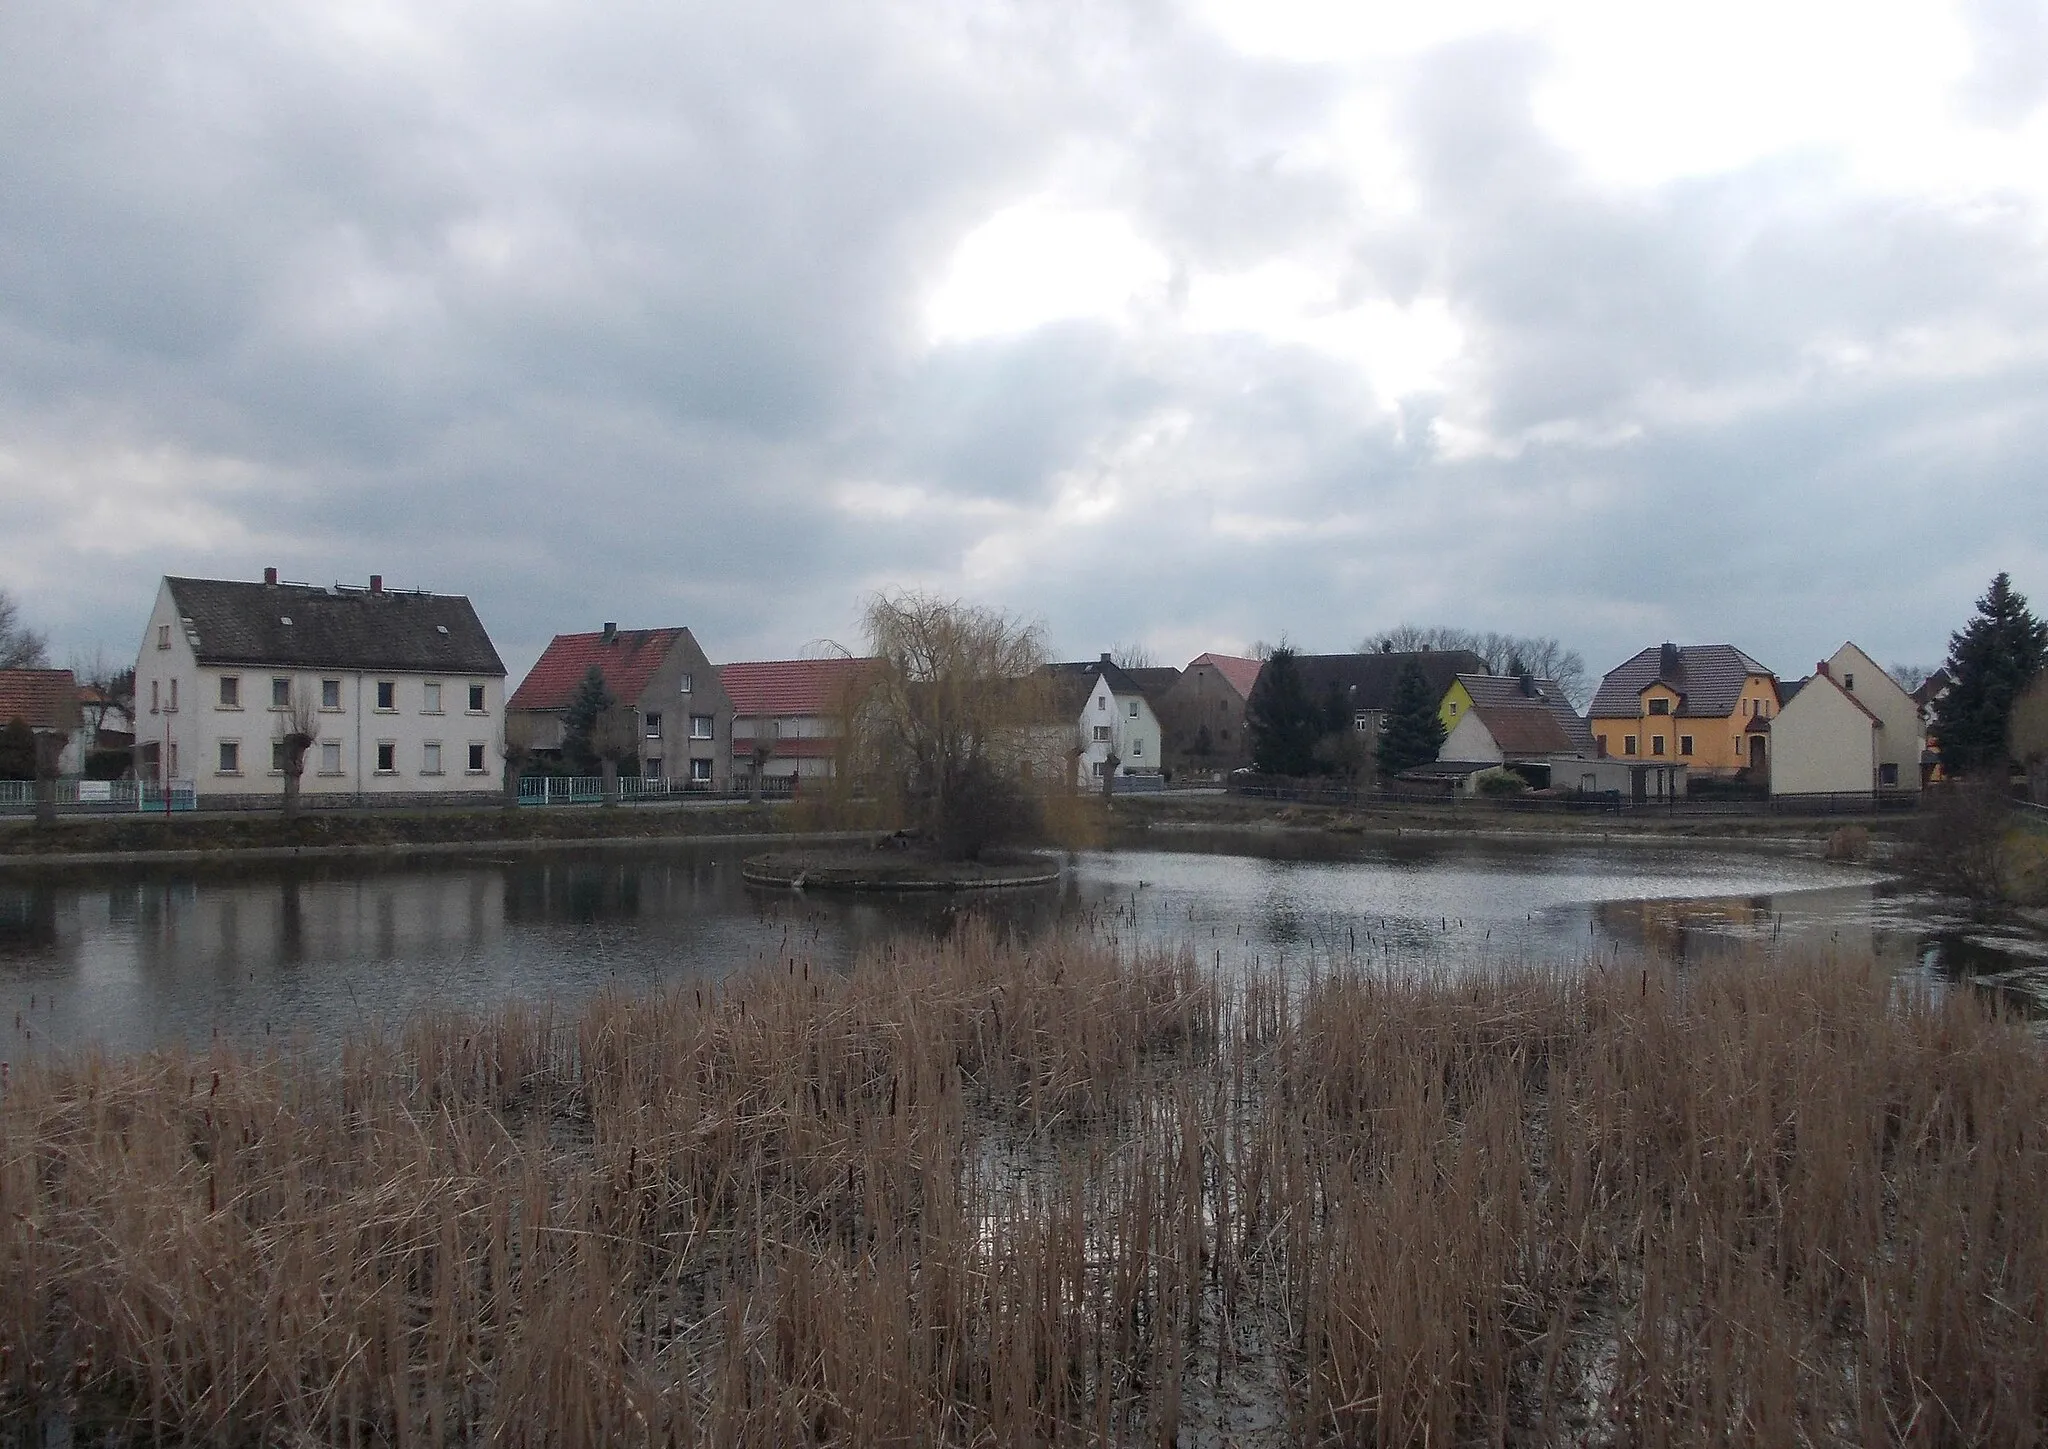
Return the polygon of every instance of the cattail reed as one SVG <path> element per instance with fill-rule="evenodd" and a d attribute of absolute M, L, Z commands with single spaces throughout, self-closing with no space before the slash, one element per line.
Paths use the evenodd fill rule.
<path fill-rule="evenodd" d="M 514 1002 L 485 1020 L 441 1015 L 347 1044 L 338 1064 L 229 1049 L 17 1064 L 0 1099 L 0 1412 L 27 1430 L 59 1414 L 80 1432 L 239 1444 L 1409 1443 L 2040 1442 L 2048 1421 L 2048 1074 L 2037 1039 L 1974 996 L 1904 989 L 1865 961 L 1744 962 L 1682 976 L 1660 967 L 1422 979 L 1330 960 L 1221 980 L 1184 953 L 1135 954 L 1085 936 L 1022 947 L 970 925 L 940 944 L 895 943 L 841 976 L 785 955 L 713 987 L 598 997 L 573 1016 Z"/>

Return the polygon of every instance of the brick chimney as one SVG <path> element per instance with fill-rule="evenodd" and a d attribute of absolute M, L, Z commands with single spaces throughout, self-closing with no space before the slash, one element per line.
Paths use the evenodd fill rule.
<path fill-rule="evenodd" d="M 379 574 L 371 574 L 369 582 L 369 592 L 374 595 L 383 593 L 383 576 Z"/>
<path fill-rule="evenodd" d="M 266 585 L 275 586 L 278 582 L 278 570 L 274 567 L 265 567 L 263 581 Z"/>
<path fill-rule="evenodd" d="M 1662 645 L 1660 652 L 1660 678 L 1668 679 L 1675 678 L 1680 666 L 1680 652 L 1675 643 L 1667 642 Z"/>

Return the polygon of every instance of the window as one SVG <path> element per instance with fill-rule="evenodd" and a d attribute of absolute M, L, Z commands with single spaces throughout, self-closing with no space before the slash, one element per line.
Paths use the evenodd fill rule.
<path fill-rule="evenodd" d="M 691 715 L 689 733 L 691 739 L 709 740 L 714 738 L 714 720 L 712 715 Z"/>
<path fill-rule="evenodd" d="M 1895 788 L 1899 781 L 1899 766 L 1895 763 L 1880 764 L 1879 775 L 1879 784 L 1881 788 Z"/>
<path fill-rule="evenodd" d="M 1670 702 L 1667 698 L 1657 697 L 1649 700 L 1649 714 L 1656 716 L 1664 716 L 1670 714 Z"/>
<path fill-rule="evenodd" d="M 179 680 L 173 676 L 169 683 L 169 692 L 168 709 L 172 712 L 177 712 L 179 705 Z"/>
<path fill-rule="evenodd" d="M 391 712 L 396 710 L 396 688 L 395 681 L 384 680 L 376 682 L 375 691 L 375 708 L 380 711 Z"/>
<path fill-rule="evenodd" d="M 225 775 L 234 775 L 240 773 L 239 748 L 239 741 L 223 740 L 218 743 L 218 773 Z"/>
<path fill-rule="evenodd" d="M 1634 756 L 1638 754 L 1638 737 L 1632 734 L 1623 736 L 1624 756 Z"/>
<path fill-rule="evenodd" d="M 1352 727 L 1355 732 L 1372 732 L 1372 711 L 1356 711 L 1353 716 Z"/>
<path fill-rule="evenodd" d="M 1691 757 L 1694 753 L 1694 736 L 1682 734 L 1679 738 L 1679 752 L 1680 756 Z"/>
<path fill-rule="evenodd" d="M 486 745 L 481 742 L 471 742 L 468 747 L 467 769 L 470 774 L 481 774 L 485 772 L 487 760 Z"/>
<path fill-rule="evenodd" d="M 270 707 L 274 710 L 285 710 L 290 708 L 292 703 L 292 680 L 288 677 L 273 677 L 271 681 L 271 694 Z"/>
<path fill-rule="evenodd" d="M 272 741 L 270 771 L 274 774 L 283 774 L 287 766 L 286 749 L 283 740 Z"/>
<path fill-rule="evenodd" d="M 1105 711 L 1107 707 L 1107 698 L 1103 696 L 1098 696 L 1096 701 L 1098 712 Z"/>
<path fill-rule="evenodd" d="M 662 760 L 658 757 L 647 757 L 643 763 L 643 771 L 644 777 L 650 780 L 658 780 L 662 778 Z"/>
<path fill-rule="evenodd" d="M 644 718 L 644 733 L 646 738 L 657 739 L 662 738 L 662 714 L 658 712 L 648 712 Z"/>
<path fill-rule="evenodd" d="M 678 694 L 690 694 L 693 690 L 693 678 L 691 673 L 685 672 L 679 678 Z"/>
<path fill-rule="evenodd" d="M 380 774 L 396 774 L 396 741 L 384 740 L 376 743 L 376 771 Z"/>
<path fill-rule="evenodd" d="M 1663 756 L 1666 751 L 1666 738 L 1661 735 L 1651 737 L 1651 753 L 1655 756 Z"/>
<path fill-rule="evenodd" d="M 468 688 L 468 703 L 467 708 L 470 713 L 479 714 L 486 712 L 486 693 L 485 686 L 481 684 L 471 684 Z"/>
<path fill-rule="evenodd" d="M 1448 707 L 1449 714 L 1454 717 L 1458 714 L 1459 706 L 1456 702 L 1451 702 Z"/>
<path fill-rule="evenodd" d="M 1604 734 L 1596 735 L 1596 753 L 1601 756 L 1606 756 L 1608 752 L 1608 736 Z"/>
<path fill-rule="evenodd" d="M 1736 735 L 1734 742 L 1734 753 L 1740 758 L 1744 752 L 1744 741 L 1742 735 Z"/>
<path fill-rule="evenodd" d="M 239 676 L 221 676 L 218 683 L 219 709 L 240 709 Z"/>
<path fill-rule="evenodd" d="M 167 651 L 170 647 L 170 626 L 166 624 L 159 624 L 157 631 L 157 649 Z"/>
<path fill-rule="evenodd" d="M 442 774 L 442 747 L 439 741 L 428 741 L 423 745 L 422 768 L 421 774 L 435 776 Z"/>
<path fill-rule="evenodd" d="M 151 713 L 158 713 L 160 708 L 159 689 L 160 681 L 151 680 Z"/>
<path fill-rule="evenodd" d="M 1135 738 L 1131 741 L 1130 748 L 1130 752 L 1133 757 L 1139 756 L 1143 754 L 1144 746 L 1142 738 Z"/>
<path fill-rule="evenodd" d="M 442 687 L 439 682 L 429 681 L 423 684 L 424 699 L 422 712 L 428 714 L 442 714 Z"/>
<path fill-rule="evenodd" d="M 694 783 L 710 783 L 712 779 L 712 761 L 707 758 L 693 758 L 690 762 L 690 781 Z"/>
<path fill-rule="evenodd" d="M 1139 713 L 1139 704 L 1134 701 L 1129 704 L 1128 711 L 1130 718 L 1137 718 Z"/>
<path fill-rule="evenodd" d="M 342 707 L 341 698 L 341 681 L 337 679 L 322 679 L 321 684 L 321 709 L 338 710 Z"/>
<path fill-rule="evenodd" d="M 1844 687 L 1849 691 L 1853 692 L 1855 688 L 1855 676 L 1852 672 L 1844 675 Z"/>
<path fill-rule="evenodd" d="M 1107 742 L 1111 737 L 1111 727 L 1104 725 L 1094 726 L 1092 732 L 1093 740 L 1097 742 Z"/>
<path fill-rule="evenodd" d="M 319 773 L 323 775 L 338 775 L 342 773 L 340 743 L 333 741 L 325 741 L 321 745 Z"/>

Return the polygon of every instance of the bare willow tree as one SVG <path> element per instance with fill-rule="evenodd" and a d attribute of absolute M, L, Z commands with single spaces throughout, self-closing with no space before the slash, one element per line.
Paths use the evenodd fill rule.
<path fill-rule="evenodd" d="M 847 734 L 855 770 L 903 819 L 923 831 L 940 854 L 953 859 L 974 859 L 991 846 L 1034 838 L 1043 827 L 1038 791 L 1055 780 L 1069 734 L 1059 728 L 1042 630 L 1004 612 L 918 592 L 878 593 L 868 603 L 863 624 L 874 665 L 860 675 L 860 689 L 850 703 Z"/>
<path fill-rule="evenodd" d="M 49 725 L 34 730 L 36 791 L 35 819 L 39 825 L 54 825 L 57 814 L 56 786 L 60 774 L 62 754 L 78 727 L 80 714 L 74 691 L 67 689 L 55 704 Z"/>
<path fill-rule="evenodd" d="M 283 776 L 283 818 L 288 821 L 298 819 L 301 807 L 301 785 L 307 754 L 318 738 L 319 721 L 310 693 L 294 680 L 274 712 L 274 732 L 279 766 Z"/>
<path fill-rule="evenodd" d="M 2037 674 L 2014 702 L 2008 724 L 2010 757 L 2021 764 L 2026 773 L 2028 797 L 2035 804 L 2048 805 L 2048 670 Z"/>
<path fill-rule="evenodd" d="M 614 704 L 599 712 L 591 724 L 589 732 L 590 747 L 599 759 L 603 782 L 602 803 L 608 806 L 616 802 L 618 791 L 618 773 L 621 762 L 636 753 L 638 745 L 637 715 L 629 706 Z"/>

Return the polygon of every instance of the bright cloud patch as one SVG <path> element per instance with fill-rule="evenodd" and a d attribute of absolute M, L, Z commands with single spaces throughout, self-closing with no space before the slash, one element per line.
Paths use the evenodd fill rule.
<path fill-rule="evenodd" d="M 1083 318 L 1120 320 L 1137 304 L 1163 295 L 1171 271 L 1165 257 L 1141 238 L 1126 219 L 1106 211 L 1068 209 L 1040 199 L 1005 208 L 971 232 L 958 247 L 942 282 L 925 310 L 928 332 L 936 343 L 1022 333 L 1051 322 Z"/>

